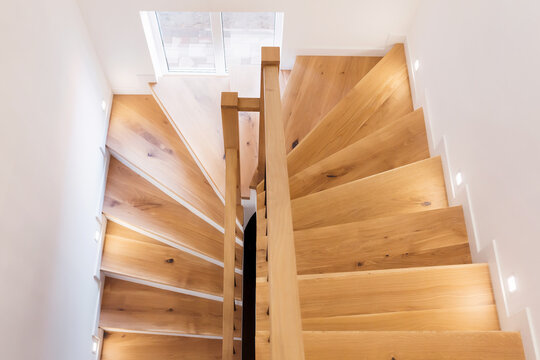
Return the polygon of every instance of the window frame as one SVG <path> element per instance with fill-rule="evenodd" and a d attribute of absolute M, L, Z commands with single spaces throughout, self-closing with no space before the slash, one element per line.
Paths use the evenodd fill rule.
<path fill-rule="evenodd" d="M 165 75 L 214 76 L 228 76 L 226 65 L 222 18 L 222 12 L 209 12 L 210 16 L 215 62 L 215 71 L 208 71 L 204 70 L 198 71 L 192 69 L 188 70 L 169 70 L 165 50 L 158 19 L 157 11 L 143 11 L 140 13 L 142 23 L 149 49 L 151 58 L 156 76 L 158 78 Z M 283 22 L 284 14 L 281 12 L 274 12 L 275 16 L 274 31 L 274 46 L 281 47 L 283 38 Z"/>

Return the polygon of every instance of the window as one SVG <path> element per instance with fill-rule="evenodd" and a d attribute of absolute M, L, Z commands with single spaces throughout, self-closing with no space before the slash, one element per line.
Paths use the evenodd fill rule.
<path fill-rule="evenodd" d="M 142 12 L 141 16 L 157 75 L 176 73 L 203 73 L 223 75 L 234 66 L 256 65 L 260 64 L 260 46 L 281 46 L 283 19 L 283 13 L 263 12 L 254 13 L 244 12 Z"/>

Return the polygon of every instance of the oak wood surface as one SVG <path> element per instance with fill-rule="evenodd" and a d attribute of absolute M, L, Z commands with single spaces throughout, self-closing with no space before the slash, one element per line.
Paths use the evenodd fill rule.
<path fill-rule="evenodd" d="M 157 359 L 178 360 L 221 360 L 221 339 L 216 339 L 200 338 L 177 336 L 153 335 L 147 334 L 106 332 L 104 338 L 103 349 L 101 357 L 102 360 L 153 360 Z M 236 340 L 234 359 L 241 360 L 241 342 Z"/>
<path fill-rule="evenodd" d="M 451 207 L 408 214 L 402 214 L 345 224 L 295 231 L 295 239 L 298 273 L 301 274 L 372 270 L 471 263 L 471 258 L 462 207 Z"/>
<path fill-rule="evenodd" d="M 404 166 L 379 174 L 368 177 L 292 200 L 293 221 L 295 230 L 346 223 L 395 214 L 401 214 L 447 207 L 446 189 L 440 157 L 435 157 Z"/>
<path fill-rule="evenodd" d="M 101 270 L 112 273 L 184 289 L 196 291 L 218 296 L 223 296 L 223 268 L 217 265 L 190 254 L 169 246 L 111 221 L 107 222 Z M 241 286 L 236 286 L 236 298 L 241 300 Z M 236 274 L 237 285 L 242 283 L 242 275 Z"/>
<path fill-rule="evenodd" d="M 111 158 L 107 180 L 103 210 L 106 216 L 128 223 L 165 238 L 173 242 L 218 260 L 223 261 L 223 234 L 148 182 L 115 159 Z M 241 266 L 242 257 L 237 255 L 237 266 Z M 241 252 L 241 246 L 237 245 L 237 253 Z"/>
<path fill-rule="evenodd" d="M 381 57 L 333 56 L 297 56 L 286 89 L 283 93 L 283 115 L 287 152 L 292 149 L 292 144 L 296 141 L 301 141 L 319 122 L 379 61 Z"/>
<path fill-rule="evenodd" d="M 288 170 L 290 176 L 353 143 L 359 139 L 359 132 L 364 124 L 381 108 L 394 92 L 405 84 L 408 88 L 408 76 L 403 44 L 396 44 L 347 94 L 341 101 L 329 111 L 314 129 L 310 131 L 294 150 L 288 154 Z M 412 111 L 412 101 L 409 95 L 406 100 L 408 108 Z"/>
<path fill-rule="evenodd" d="M 162 111 L 158 104 L 151 95 L 115 95 L 113 99 L 107 141 L 107 146 L 135 166 L 153 178 L 163 186 L 222 226 L 224 210 L 223 204 L 210 185 L 172 125 Z"/>
<path fill-rule="evenodd" d="M 269 247 L 268 251 L 269 271 L 270 302 L 273 310 L 270 314 L 271 320 L 271 335 L 274 340 L 271 345 L 273 357 L 279 359 L 304 360 L 304 353 L 301 330 L 301 324 L 296 266 L 290 196 L 288 185 L 287 163 L 285 149 L 285 139 L 283 129 L 281 100 L 279 82 L 279 64 L 279 48 L 268 48 L 263 47 L 262 51 L 264 102 L 264 109 L 266 172 L 266 197 L 268 239 Z"/>
<path fill-rule="evenodd" d="M 487 264 L 467 264 L 459 265 L 368 271 L 307 275 L 298 275 L 302 319 L 380 313 L 480 306 L 494 304 L 490 276 Z M 268 288 L 265 282 L 259 281 L 257 284 L 260 296 L 256 300 L 261 303 L 258 308 L 263 309 L 269 305 L 265 301 Z M 263 312 L 257 312 L 257 320 L 263 319 L 268 316 Z"/>
<path fill-rule="evenodd" d="M 422 108 L 397 120 L 364 138 L 350 145 L 290 177 L 289 182 L 292 199 L 350 182 L 362 178 L 376 174 L 428 158 L 429 152 L 423 114 Z"/>
<path fill-rule="evenodd" d="M 222 302 L 160 289 L 127 281 L 107 277 L 104 288 L 99 326 L 108 331 L 139 331 L 186 334 L 222 336 Z M 235 336 L 241 336 L 241 307 L 236 305 L 235 318 Z"/>
<path fill-rule="evenodd" d="M 307 332 L 303 333 L 306 351 L 306 360 L 325 360 L 329 359 L 352 360 L 406 359 L 425 360 L 441 359 L 452 360 L 505 360 L 510 359 L 525 360 L 520 333 L 514 332 L 470 331 L 391 331 L 325 332 Z M 256 338 L 257 360 L 263 360 L 270 359 L 270 346 L 267 332 L 259 332 Z"/>

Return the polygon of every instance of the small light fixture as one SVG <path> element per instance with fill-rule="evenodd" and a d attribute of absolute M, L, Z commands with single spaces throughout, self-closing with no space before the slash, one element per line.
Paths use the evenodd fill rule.
<path fill-rule="evenodd" d="M 418 59 L 416 61 L 415 59 L 414 66 L 414 70 L 417 71 L 418 71 L 419 67 L 420 67 L 420 63 Z"/>
<path fill-rule="evenodd" d="M 98 352 L 99 348 L 99 338 L 95 336 L 93 336 L 92 339 L 92 353 L 96 354 Z"/>
<path fill-rule="evenodd" d="M 101 106 L 103 111 L 105 112 L 107 108 L 107 104 L 105 100 L 102 100 Z"/>
<path fill-rule="evenodd" d="M 517 289 L 517 282 L 515 276 L 511 275 L 513 276 L 508 277 L 507 282 L 507 286 L 508 290 L 510 293 L 514 293 Z"/>
<path fill-rule="evenodd" d="M 455 175 L 456 185 L 459 186 L 461 185 L 463 181 L 463 177 L 461 172 L 459 172 Z"/>
<path fill-rule="evenodd" d="M 100 229 L 97 229 L 95 232 L 94 239 L 96 242 L 100 242 L 99 241 L 101 237 L 101 233 Z"/>

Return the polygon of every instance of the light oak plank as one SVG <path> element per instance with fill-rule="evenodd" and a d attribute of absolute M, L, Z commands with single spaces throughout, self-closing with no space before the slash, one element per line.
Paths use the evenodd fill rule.
<path fill-rule="evenodd" d="M 318 124 L 288 156 L 288 170 L 290 176 L 353 143 L 358 140 L 358 133 L 362 127 L 392 95 L 399 88 L 404 84 L 408 84 L 408 76 L 405 56 L 402 44 L 396 44 L 358 83 L 339 103 L 330 110 Z M 410 96 L 407 103 L 412 104 Z"/>
<path fill-rule="evenodd" d="M 462 207 L 451 207 L 439 209 L 372 219 L 364 221 L 296 231 L 295 238 L 298 274 L 304 274 L 372 270 L 471 263 L 471 259 Z"/>
<path fill-rule="evenodd" d="M 108 220 L 107 224 L 101 269 L 109 273 L 117 274 L 161 284 L 218 296 L 223 296 L 223 268 L 217 265 L 162 243 Z M 242 276 L 236 273 L 236 298 L 241 300 L 241 290 Z"/>
<path fill-rule="evenodd" d="M 295 230 L 332 225 L 357 221 L 384 216 L 422 211 L 447 207 L 446 190 L 440 157 L 435 157 L 418 162 L 365 178 L 292 200 L 292 207 L 293 221 Z"/>
<path fill-rule="evenodd" d="M 308 275 L 298 275 L 302 319 L 393 312 L 480 306 L 494 304 L 490 276 L 487 264 L 457 265 L 354 272 Z M 267 297 L 268 286 L 263 282 L 256 282 L 260 296 L 256 301 L 260 303 L 259 310 L 268 307 L 268 303 L 263 303 Z M 257 320 L 261 321 L 267 317 L 266 312 L 257 312 Z"/>
<path fill-rule="evenodd" d="M 106 332 L 104 338 L 103 349 L 101 357 L 102 360 L 153 360 L 157 359 L 178 360 L 221 360 L 221 339 L 214 339 L 173 336 L 141 334 L 133 333 L 122 333 Z M 234 359 L 240 360 L 242 347 L 240 341 L 236 341 Z"/>
<path fill-rule="evenodd" d="M 283 118 L 285 129 L 287 152 L 291 151 L 293 143 L 300 142 L 343 97 L 380 61 L 380 57 L 327 56 L 326 56 L 297 56 L 287 87 L 283 95 Z"/>
<path fill-rule="evenodd" d="M 222 336 L 222 302 L 188 295 L 160 289 L 112 278 L 106 278 L 103 295 L 100 319 L 100 326 L 108 331 L 138 331 L 185 334 Z M 241 336 L 241 316 L 242 310 L 241 306 L 236 306 L 234 325 L 236 329 L 235 336 Z"/>
<path fill-rule="evenodd" d="M 223 234 L 148 182 L 115 159 L 111 158 L 108 174 L 103 209 L 105 215 L 122 221 L 163 237 L 173 242 L 220 261 L 223 261 Z M 242 256 L 237 256 L 237 266 L 241 267 Z M 241 252 L 241 246 L 237 245 L 237 254 Z"/>
<path fill-rule="evenodd" d="M 107 141 L 107 146 L 135 166 L 214 221 L 219 225 L 223 225 L 224 208 L 223 204 L 206 179 L 179 136 L 157 103 L 151 95 L 115 95 L 113 99 Z"/>
<path fill-rule="evenodd" d="M 344 316 L 313 318 L 303 319 L 303 331 L 310 331 L 426 331 L 491 331 L 500 330 L 496 305 L 485 305 L 465 308 L 433 309 L 429 310 L 392 312 L 388 313 Z"/>
<path fill-rule="evenodd" d="M 350 145 L 290 177 L 289 182 L 292 199 L 340 185 L 428 158 L 429 152 L 423 114 L 422 108 L 401 118 L 366 137 Z"/>
<path fill-rule="evenodd" d="M 369 331 L 365 332 L 304 332 L 304 339 L 306 351 L 306 360 L 326 360 L 330 359 L 351 360 L 407 359 L 424 360 L 442 359 L 449 360 L 504 360 L 511 359 L 516 360 L 525 359 L 520 333 L 514 332 L 468 331 L 443 331 L 439 332 L 425 331 L 380 331 L 374 332 Z M 270 359 L 268 336 L 266 332 L 259 332 L 256 337 L 257 349 L 256 356 L 257 360 Z"/>

